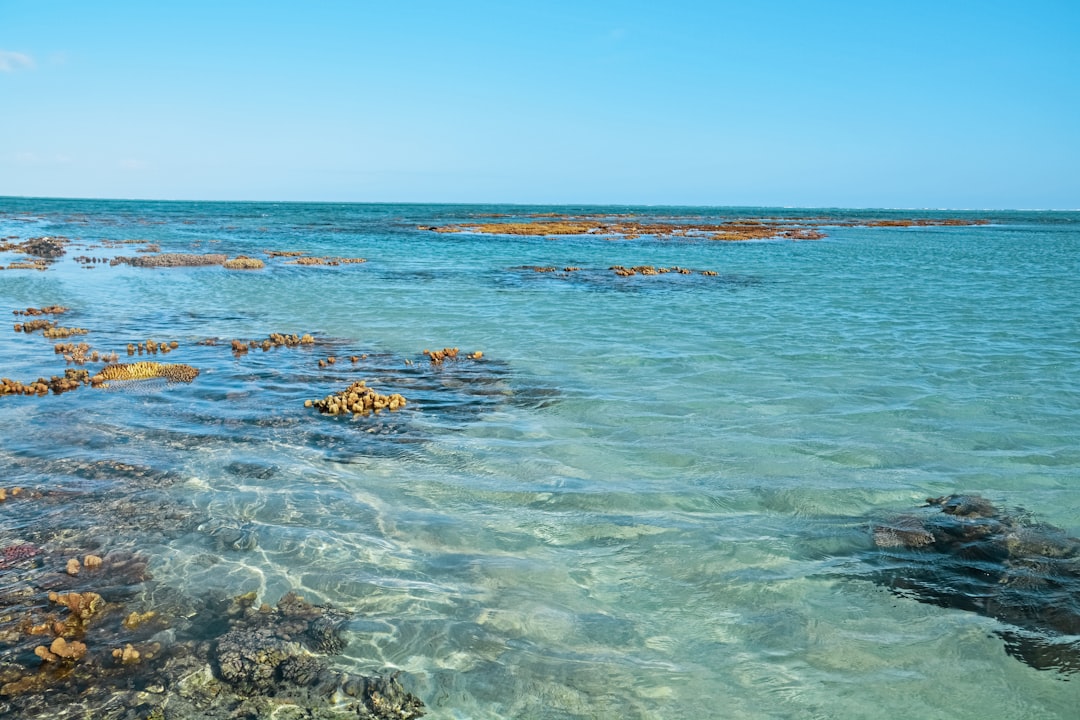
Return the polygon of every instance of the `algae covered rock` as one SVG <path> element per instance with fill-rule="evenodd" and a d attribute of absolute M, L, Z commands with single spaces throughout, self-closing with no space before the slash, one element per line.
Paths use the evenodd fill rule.
<path fill-rule="evenodd" d="M 240 270 L 261 269 L 265 267 L 265 263 L 260 259 L 241 255 L 223 262 L 223 267 L 227 269 Z"/>
<path fill-rule="evenodd" d="M 283 702 L 314 709 L 313 717 L 348 717 L 406 720 L 423 716 L 423 703 L 404 689 L 395 676 L 367 677 L 333 671 L 322 657 L 313 653 L 338 654 L 347 645 L 341 633 L 350 614 L 330 607 L 312 604 L 293 592 L 288 592 L 273 610 L 265 605 L 257 607 L 254 592 L 237 598 L 229 612 L 234 616 L 229 629 L 213 645 L 211 661 L 216 676 L 236 692 L 246 696 L 270 696 Z"/>
<path fill-rule="evenodd" d="M 882 567 L 871 574 L 872 579 L 903 596 L 939 606 L 970 611 L 994 618 L 1006 625 L 996 633 L 1005 640 L 1007 652 L 1033 667 L 1071 673 L 1080 672 L 1080 603 L 1080 540 L 1053 526 L 1033 521 L 1025 511 L 1005 512 L 980 495 L 957 495 L 929 498 L 921 509 L 872 523 L 871 536 L 878 555 L 869 559 Z"/>
<path fill-rule="evenodd" d="M 192 382 L 199 373 L 199 369 L 183 364 L 165 364 L 154 362 L 139 362 L 127 364 L 122 363 L 108 365 L 90 379 L 91 385 L 100 386 L 110 381 L 127 381 L 163 378 L 173 382 Z"/>

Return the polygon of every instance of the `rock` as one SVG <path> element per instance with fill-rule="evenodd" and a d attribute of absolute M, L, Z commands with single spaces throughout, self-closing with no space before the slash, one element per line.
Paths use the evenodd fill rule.
<path fill-rule="evenodd" d="M 992 617 L 1010 626 L 997 633 L 1006 640 L 1006 651 L 1036 668 L 1080 672 L 1080 642 L 1070 638 L 1080 634 L 1080 540 L 1053 526 L 1034 522 L 1025 513 L 1005 513 L 978 495 L 951 495 L 928 499 L 924 509 L 872 524 L 871 537 L 881 557 L 871 559 L 884 567 L 871 575 L 874 580 L 906 596 L 944 607 L 962 609 Z"/>

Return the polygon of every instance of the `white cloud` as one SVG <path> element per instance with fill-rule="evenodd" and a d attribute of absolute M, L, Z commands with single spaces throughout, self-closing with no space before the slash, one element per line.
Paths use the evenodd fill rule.
<path fill-rule="evenodd" d="M 34 61 L 30 56 L 23 53 L 12 51 L 0 50 L 0 72 L 14 72 L 23 69 L 34 68 Z"/>

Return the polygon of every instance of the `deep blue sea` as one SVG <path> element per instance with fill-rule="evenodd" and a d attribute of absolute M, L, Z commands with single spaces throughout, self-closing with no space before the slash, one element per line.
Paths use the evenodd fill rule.
<path fill-rule="evenodd" d="M 339 666 L 359 673 L 394 670 L 436 718 L 1075 718 L 1080 679 L 1032 667 L 1007 654 L 995 618 L 905 598 L 865 578 L 865 519 L 917 507 L 928 497 L 972 492 L 1080 536 L 1080 213 L 853 211 L 835 209 L 568 207 L 80 201 L 0 198 L 0 238 L 69 237 L 71 245 L 47 270 L 0 270 L 0 313 L 55 304 L 71 308 L 58 322 L 89 330 L 72 340 L 117 353 L 148 338 L 179 343 L 166 359 L 200 369 L 195 381 L 81 389 L 61 395 L 0 397 L 0 486 L 80 491 L 61 510 L 75 533 L 96 533 L 103 545 L 127 542 L 149 555 L 153 579 L 145 593 L 257 592 L 271 603 L 288 590 L 356 613 Z M 718 220 L 735 217 L 823 217 L 825 239 L 726 242 L 697 238 L 537 237 L 431 232 L 428 226 L 545 212 Z M 180 533 L 127 531 L 122 539 L 82 518 L 84 491 L 106 494 L 125 480 L 75 472 L 87 463 L 121 463 L 167 473 L 168 482 L 144 491 L 191 512 L 199 525 Z M 0 327 L 0 376 L 27 381 L 69 368 L 48 339 Z M 359 381 L 409 399 L 405 410 L 368 418 L 329 417 L 303 405 Z M 135 256 L 150 243 L 166 252 L 242 254 L 266 260 L 262 270 L 90 264 L 74 258 Z M 863 227 L 826 220 L 914 217 L 986 219 L 986 226 Z M 312 334 L 315 344 L 233 355 L 230 340 L 266 338 L 270 333 Z M 612 265 L 676 265 L 717 274 L 618 277 Z M 365 263 L 303 267 L 266 251 L 366 258 Z M 254 549 L 222 547 L 213 530 L 241 526 L 258 538 Z M 0 518 L 7 544 L 33 533 L 35 519 Z M 460 347 L 459 359 L 434 366 L 421 351 Z M 533 264 L 581 271 L 537 273 Z"/>

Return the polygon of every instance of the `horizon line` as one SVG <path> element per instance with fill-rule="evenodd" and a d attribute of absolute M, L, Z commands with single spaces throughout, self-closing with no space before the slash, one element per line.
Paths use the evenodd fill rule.
<path fill-rule="evenodd" d="M 117 202 L 206 203 L 263 204 L 383 205 L 502 206 L 537 207 L 631 207 L 654 208 L 761 208 L 791 210 L 917 211 L 934 212 L 1080 212 L 1080 208 L 1031 208 L 1009 207 L 978 208 L 946 207 L 809 205 L 731 204 L 671 204 L 608 202 L 552 202 L 548 203 L 531 201 L 400 201 L 326 200 L 235 199 L 128 198 L 117 197 L 0 195 L 0 200 L 90 201 Z"/>

